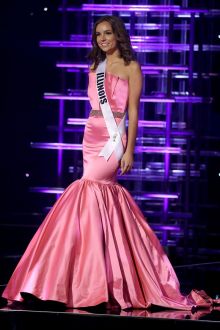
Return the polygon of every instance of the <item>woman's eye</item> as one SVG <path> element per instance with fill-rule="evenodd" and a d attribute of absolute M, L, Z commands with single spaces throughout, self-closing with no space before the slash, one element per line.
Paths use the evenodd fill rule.
<path fill-rule="evenodd" d="M 112 32 L 105 32 L 105 34 L 109 34 L 108 35 L 112 34 Z M 100 33 L 96 33 L 96 37 L 101 35 L 100 34 Z"/>

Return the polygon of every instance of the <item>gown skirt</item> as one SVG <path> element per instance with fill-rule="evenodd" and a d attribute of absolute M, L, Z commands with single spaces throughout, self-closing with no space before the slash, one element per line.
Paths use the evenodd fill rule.
<path fill-rule="evenodd" d="M 150 227 L 141 211 L 128 191 L 117 182 L 116 178 L 119 167 L 119 162 L 113 152 L 108 161 L 98 155 L 106 143 L 109 137 L 103 117 L 95 117 L 89 116 L 86 124 L 83 139 L 83 152 L 84 172 L 82 178 L 69 185 L 53 206 L 33 237 L 13 273 L 3 293 L 3 297 L 10 301 L 23 301 L 23 293 L 28 293 L 42 300 L 49 300 L 63 303 L 69 308 L 77 308 L 93 306 L 106 303 L 110 306 L 118 306 L 122 309 L 147 309 L 152 305 L 181 310 L 191 310 L 193 306 L 209 307 L 214 301 L 204 293 L 193 290 L 186 296 L 181 294 L 179 282 L 174 270 L 156 235 Z M 124 148 L 126 144 L 126 132 L 122 138 Z M 117 125 L 121 118 L 116 118 Z"/>

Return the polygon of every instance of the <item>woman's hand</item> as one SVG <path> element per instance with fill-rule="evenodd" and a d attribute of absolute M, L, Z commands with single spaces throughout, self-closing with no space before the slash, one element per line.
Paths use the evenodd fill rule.
<path fill-rule="evenodd" d="M 125 152 L 121 160 L 120 165 L 121 169 L 121 173 L 120 174 L 122 175 L 129 171 L 132 168 L 134 160 L 133 155 L 133 153 L 127 152 Z"/>

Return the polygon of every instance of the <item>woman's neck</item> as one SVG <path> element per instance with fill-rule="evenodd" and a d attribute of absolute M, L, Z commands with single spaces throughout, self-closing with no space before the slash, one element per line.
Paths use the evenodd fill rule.
<path fill-rule="evenodd" d="M 114 52 L 110 53 L 111 54 L 106 53 L 106 57 L 107 63 L 111 64 L 116 61 L 120 59 L 121 57 L 120 58 L 120 53 L 117 48 Z"/>
<path fill-rule="evenodd" d="M 121 57 L 120 58 L 119 54 L 113 54 L 115 55 L 111 54 L 113 55 L 106 55 L 106 60 L 108 65 L 112 65 L 112 64 L 117 62 L 120 61 Z"/>

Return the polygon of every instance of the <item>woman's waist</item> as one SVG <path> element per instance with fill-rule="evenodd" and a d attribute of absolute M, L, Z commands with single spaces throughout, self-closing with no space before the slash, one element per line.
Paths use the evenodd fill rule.
<path fill-rule="evenodd" d="M 118 109 L 111 109 L 113 114 L 114 118 L 122 118 L 124 117 L 126 113 L 125 111 L 121 111 Z M 92 109 L 91 110 L 89 114 L 90 117 L 103 117 L 103 115 L 102 110 Z"/>

